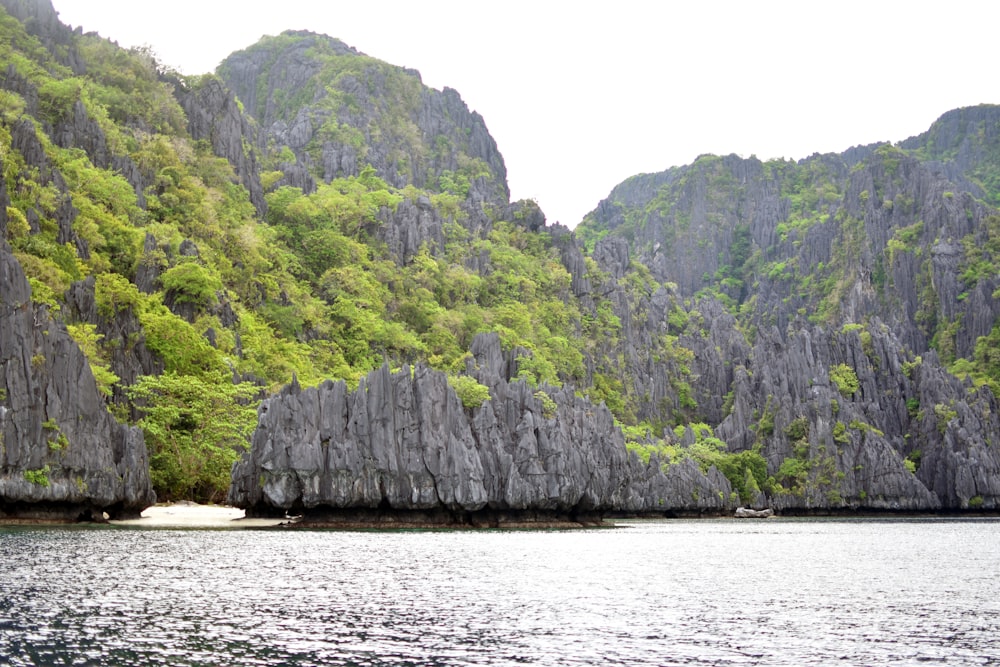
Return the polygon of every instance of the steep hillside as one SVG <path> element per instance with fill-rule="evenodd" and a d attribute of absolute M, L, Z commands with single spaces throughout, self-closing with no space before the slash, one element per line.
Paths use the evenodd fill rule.
<path fill-rule="evenodd" d="M 93 330 L 63 323 L 49 287 L 37 276 L 47 273 L 57 283 L 69 271 L 77 269 L 78 249 L 87 252 L 86 242 L 74 233 L 70 223 L 77 213 L 65 182 L 34 135 L 33 122 L 20 114 L 28 107 L 41 116 L 54 112 L 55 100 L 30 84 L 28 76 L 46 77 L 46 70 L 69 73 L 67 66 L 80 66 L 75 51 L 66 49 L 73 37 L 45 8 L 21 4 L 17 6 L 66 65 L 57 63 L 7 15 L 0 16 L 0 29 L 4 34 L 4 57 L 10 62 L 0 79 L 6 89 L 0 92 L 0 172 L 4 177 L 0 182 L 0 519 L 102 520 L 105 513 L 115 517 L 135 516 L 156 499 L 150 481 L 148 456 L 141 431 L 121 424 L 108 412 L 99 389 L 102 367 L 92 368 L 74 340 L 93 341 Z M 67 135 L 69 124 L 52 128 L 54 134 Z M 85 123 L 77 127 L 84 132 L 95 128 Z M 40 261 L 40 254 L 50 255 L 51 262 Z M 30 60 L 18 52 L 31 54 Z"/>
<path fill-rule="evenodd" d="M 0 236 L 0 378 L 4 379 L 0 385 L 0 519 L 102 520 L 105 513 L 117 518 L 133 517 L 155 500 L 149 476 L 147 453 L 140 430 L 119 424 L 106 409 L 88 362 L 61 322 L 55 318 L 45 304 L 31 303 L 31 290 L 20 265 L 6 241 Z M 7 191 L 0 180 L 0 234 L 7 230 Z"/>
<path fill-rule="evenodd" d="M 929 506 L 994 506 L 997 487 L 996 399 L 1000 378 L 994 358 L 998 337 L 1000 273 L 997 268 L 994 162 L 999 155 L 994 137 L 1000 125 L 1000 107 L 987 106 L 948 112 L 925 134 L 898 144 L 854 148 L 838 155 L 816 155 L 798 162 L 703 156 L 692 165 L 626 180 L 576 230 L 600 258 L 606 247 L 628 247 L 632 263 L 646 266 L 656 280 L 674 283 L 696 311 L 726 312 L 733 322 L 721 338 L 740 353 L 727 355 L 736 374 L 693 382 L 695 396 L 728 395 L 723 413 L 706 404 L 698 408 L 732 449 L 759 448 L 768 461 L 772 502 L 789 507 L 864 506 L 927 507 L 927 497 L 908 489 L 904 467 L 935 495 Z M 889 457 L 876 467 L 883 481 L 902 474 L 893 491 L 873 489 L 857 479 L 871 479 L 873 462 L 858 457 Z M 656 418 L 652 405 L 639 413 Z"/>
<path fill-rule="evenodd" d="M 318 184 L 360 175 L 367 167 L 391 188 L 411 186 L 431 192 L 458 195 L 464 212 L 465 225 L 474 231 L 486 227 L 509 203 L 505 164 L 480 115 L 469 111 L 457 92 L 446 87 L 442 92 L 423 86 L 418 71 L 393 66 L 363 54 L 336 39 L 304 31 L 287 31 L 227 57 L 217 72 L 258 123 L 257 147 L 271 170 L 262 176 L 269 187 L 294 186 L 309 194 Z M 392 211 L 384 222 L 397 234 L 411 237 L 416 211 Z M 401 260 L 408 260 L 418 248 L 389 239 L 390 248 Z M 441 243 L 440 231 L 434 241 Z"/>
<path fill-rule="evenodd" d="M 567 383 L 617 408 L 612 347 L 594 340 L 617 341 L 621 326 L 606 298 L 592 291 L 603 282 L 564 228 L 548 228 L 534 202 L 509 203 L 503 162 L 482 122 L 453 92 L 424 88 L 418 75 L 364 56 L 327 37 L 295 32 L 268 39 L 228 59 L 220 70 L 244 101 L 218 76 L 183 77 L 162 67 L 143 49 L 124 50 L 94 34 L 81 34 L 61 25 L 47 2 L 9 2 L 0 18 L 0 130 L 9 203 L 5 237 L 30 284 L 33 302 L 64 323 L 91 363 L 98 387 L 116 416 L 143 428 L 153 483 L 161 498 L 221 499 L 227 490 L 231 465 L 250 440 L 258 400 L 292 380 L 309 387 L 327 379 L 345 380 L 350 389 L 381 365 L 421 362 L 445 374 L 469 411 L 487 387 L 469 378 L 466 360 L 475 335 L 493 331 L 511 359 L 509 381 L 524 383 L 538 402 Z M 708 480 L 696 466 L 683 483 L 707 489 Z M 715 507 L 719 497 L 698 501 L 683 487 L 690 508 Z M 290 99 L 287 92 L 305 89 L 315 93 Z"/>
<path fill-rule="evenodd" d="M 997 327 L 997 108 L 984 107 L 948 113 L 920 138 L 790 162 L 708 156 L 661 174 L 636 176 L 617 187 L 574 233 L 546 222 L 534 201 L 510 202 L 503 160 L 482 119 L 453 91 L 426 88 L 417 73 L 378 61 L 326 36 L 297 31 L 269 37 L 227 58 L 216 73 L 190 78 L 168 71 L 143 49 L 128 50 L 62 25 L 46 0 L 0 0 L 0 130 L 9 271 L 26 276 L 33 311 L 68 333 L 88 359 L 97 401 L 46 416 L 31 402 L 33 425 L 55 415 L 58 424 L 103 402 L 118 419 L 143 429 L 151 481 L 161 498 L 231 499 L 257 512 L 349 509 L 451 512 L 555 511 L 716 512 L 747 502 L 789 510 L 995 508 L 1000 494 Z M 9 477 L 55 465 L 48 439 L 34 426 L 16 436 L 23 454 L 3 460 Z M 39 363 L 27 372 L 33 381 L 65 384 L 64 370 Z M 14 410 L 14 380 L 7 380 L 2 410 Z"/>

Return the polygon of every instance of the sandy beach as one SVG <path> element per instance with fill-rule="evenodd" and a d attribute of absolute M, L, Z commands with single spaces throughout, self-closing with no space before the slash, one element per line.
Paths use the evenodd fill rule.
<path fill-rule="evenodd" d="M 115 525 L 146 527 L 211 528 L 250 528 L 274 526 L 287 521 L 286 519 L 245 518 L 244 510 L 226 506 L 204 505 L 188 502 L 155 505 L 143 511 L 139 519 L 110 521 Z"/>

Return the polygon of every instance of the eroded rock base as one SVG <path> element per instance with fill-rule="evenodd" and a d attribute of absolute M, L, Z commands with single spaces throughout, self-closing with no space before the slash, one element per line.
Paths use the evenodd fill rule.
<path fill-rule="evenodd" d="M 454 512 L 444 509 L 426 510 L 400 510 L 389 508 L 346 508 L 317 507 L 310 509 L 299 515 L 295 509 L 289 511 L 287 527 L 355 529 L 571 529 L 600 527 L 605 525 L 602 514 L 589 512 L 571 513 L 536 511 L 506 511 L 485 509 L 471 512 Z M 274 508 L 267 506 L 247 509 L 246 517 L 275 517 Z"/>

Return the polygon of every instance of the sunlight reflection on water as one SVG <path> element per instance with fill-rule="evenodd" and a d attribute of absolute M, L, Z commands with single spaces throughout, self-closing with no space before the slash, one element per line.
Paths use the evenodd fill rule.
<path fill-rule="evenodd" d="M 501 665 L 719 665 L 898 664 L 926 661 L 953 665 L 980 664 L 1000 660 L 996 637 L 1000 627 L 1000 521 L 707 521 L 626 522 L 617 530 L 489 532 L 180 531 L 110 528 L 0 529 L 0 655 L 11 665 Z"/>

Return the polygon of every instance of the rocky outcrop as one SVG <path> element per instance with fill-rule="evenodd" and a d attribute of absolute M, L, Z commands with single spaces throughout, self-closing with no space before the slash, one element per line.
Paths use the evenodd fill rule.
<path fill-rule="evenodd" d="M 102 316 L 98 310 L 95 298 L 95 277 L 89 277 L 84 280 L 73 283 L 65 295 L 65 316 L 68 321 L 76 323 L 80 322 L 94 325 L 96 332 L 106 340 L 121 341 L 108 350 L 109 369 L 121 380 L 112 387 L 112 401 L 121 406 L 130 405 L 124 388 L 135 384 L 142 375 L 157 375 L 163 372 L 163 361 L 146 347 L 145 336 L 137 313 L 131 308 L 121 308 L 109 317 Z M 138 418 L 138 413 L 133 413 L 133 418 Z"/>
<path fill-rule="evenodd" d="M 119 424 L 108 411 L 84 356 L 59 320 L 53 318 L 47 306 L 32 303 L 29 285 L 19 264 L 4 239 L 7 200 L 4 184 L 0 179 L 0 519 L 41 519 L 60 520 L 99 519 L 106 513 L 113 517 L 135 516 L 156 500 L 150 483 L 147 453 L 140 429 Z"/>
<path fill-rule="evenodd" d="M 444 252 L 445 240 L 444 228 L 446 223 L 427 196 L 422 195 L 413 200 L 405 199 L 393 210 L 383 207 L 379 214 L 380 225 L 377 233 L 380 240 L 384 242 L 392 256 L 401 264 L 408 263 L 411 258 L 416 255 L 425 244 L 432 253 L 436 254 Z"/>
<path fill-rule="evenodd" d="M 25 31 L 34 36 L 41 42 L 57 61 L 71 69 L 77 75 L 84 73 L 85 67 L 76 47 L 73 37 L 81 32 L 79 28 L 75 30 L 61 22 L 58 14 L 50 2 L 37 0 L 0 0 L 5 11 L 24 25 Z"/>
<path fill-rule="evenodd" d="M 728 498 L 728 482 L 712 469 L 708 478 L 694 465 L 671 467 L 665 473 L 655 461 L 647 467 L 625 451 L 623 438 L 608 410 L 577 397 L 570 388 L 531 387 L 523 382 L 510 382 L 508 373 L 516 368 L 516 360 L 501 352 L 498 337 L 484 334 L 474 341 L 471 375 L 489 389 L 489 399 L 477 407 L 465 407 L 445 375 L 420 365 L 393 373 L 385 366 L 369 375 L 353 393 L 341 381 L 303 390 L 295 383 L 261 405 L 251 448 L 234 467 L 229 502 L 257 515 L 304 511 L 308 517 L 356 516 L 356 512 L 407 514 L 415 511 L 447 523 L 560 518 L 576 521 L 593 519 L 610 510 L 634 512 L 717 511 L 726 507 L 719 490 Z"/>
<path fill-rule="evenodd" d="M 241 109 L 232 91 L 228 90 L 218 77 L 207 75 L 191 87 L 175 87 L 175 94 L 187 116 L 189 133 L 193 139 L 208 141 L 216 155 L 226 158 L 233 168 L 241 184 L 247 189 L 251 201 L 260 215 L 264 214 L 266 207 L 263 189 L 261 185 L 256 152 L 252 147 L 256 138 L 255 130 Z"/>
<path fill-rule="evenodd" d="M 815 327 L 784 337 L 774 331 L 762 336 L 754 348 L 749 368 L 738 368 L 733 388 L 734 398 L 731 414 L 718 426 L 715 434 L 737 451 L 759 446 L 768 460 L 768 468 L 780 487 L 769 501 L 773 508 L 788 511 L 851 509 L 906 511 L 958 510 L 973 507 L 990 509 L 1000 507 L 1000 421 L 996 399 L 985 388 L 974 392 L 940 366 L 933 351 L 920 359 L 906 352 L 887 328 L 876 320 L 865 329 L 831 334 Z"/>
<path fill-rule="evenodd" d="M 740 507 L 736 509 L 735 518 L 751 518 L 753 519 L 768 518 L 775 516 L 774 512 L 769 508 L 761 510 L 757 510 L 750 508 Z"/>

